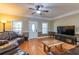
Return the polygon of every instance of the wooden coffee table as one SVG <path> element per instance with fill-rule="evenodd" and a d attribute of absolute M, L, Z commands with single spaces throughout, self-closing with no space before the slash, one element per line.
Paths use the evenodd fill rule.
<path fill-rule="evenodd" d="M 61 50 L 62 49 L 64 48 L 62 46 L 64 42 L 57 40 L 53 39 L 55 40 L 46 40 L 42 41 L 42 42 L 44 46 L 44 50 L 46 53 L 46 46 L 48 50 L 47 53 L 51 52 L 50 49 L 51 47 L 55 47 L 58 48 L 55 46 L 60 46 Z"/>

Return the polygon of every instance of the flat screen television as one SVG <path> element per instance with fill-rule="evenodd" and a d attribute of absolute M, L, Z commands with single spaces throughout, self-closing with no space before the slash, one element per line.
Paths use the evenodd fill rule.
<path fill-rule="evenodd" d="M 61 34 L 70 35 L 75 35 L 75 26 L 58 26 L 57 29 L 57 33 Z"/>

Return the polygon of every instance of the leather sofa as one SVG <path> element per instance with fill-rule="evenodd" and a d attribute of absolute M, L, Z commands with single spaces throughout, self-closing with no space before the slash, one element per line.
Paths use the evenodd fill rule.
<path fill-rule="evenodd" d="M 9 42 L 15 41 L 16 42 L 17 41 L 19 45 L 24 42 L 24 37 L 19 35 L 16 33 L 12 31 L 8 31 L 4 32 L 0 32 L 0 47 L 2 42 L 5 44 L 7 44 Z M 3 44 L 2 43 L 2 45 L 3 45 Z"/>
<path fill-rule="evenodd" d="M 48 54 L 51 55 L 79 55 L 79 45 L 69 50 L 62 52 L 58 54 L 59 53 L 53 53 L 55 52 Z"/>
<path fill-rule="evenodd" d="M 77 46 L 76 47 L 69 50 L 62 53 L 60 54 L 63 55 L 79 55 L 79 45 Z"/>
<path fill-rule="evenodd" d="M 3 46 L 8 44 L 11 45 L 5 48 L 0 48 L 0 55 L 4 54 L 8 52 L 10 52 L 15 49 L 19 47 L 18 46 L 22 44 L 24 41 L 24 37 L 20 35 L 19 35 L 16 33 L 12 31 L 8 31 L 4 32 L 0 32 L 0 47 L 4 47 Z M 12 47 L 12 45 L 13 45 L 13 46 Z M 11 46 L 11 47 L 10 48 L 10 46 Z M 8 55 L 8 54 L 7 53 L 7 55 Z"/>

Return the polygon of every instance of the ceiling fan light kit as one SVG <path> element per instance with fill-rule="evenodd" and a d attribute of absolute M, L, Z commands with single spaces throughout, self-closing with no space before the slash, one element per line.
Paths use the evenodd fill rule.
<path fill-rule="evenodd" d="M 42 12 L 48 12 L 48 10 L 43 10 L 41 9 L 45 7 L 42 5 L 36 5 L 35 8 L 30 8 L 28 9 L 34 10 L 36 11 L 31 14 L 35 14 L 36 13 L 41 15 Z"/>
<path fill-rule="evenodd" d="M 36 11 L 36 13 L 40 14 L 42 12 L 40 11 Z"/>

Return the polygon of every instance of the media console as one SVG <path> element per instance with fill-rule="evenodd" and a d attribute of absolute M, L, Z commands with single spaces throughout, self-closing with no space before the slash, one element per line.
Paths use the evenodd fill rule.
<path fill-rule="evenodd" d="M 66 35 L 62 34 L 55 33 L 54 36 L 55 39 L 65 42 L 71 44 L 76 45 L 77 43 L 77 37 L 75 36 Z"/>

